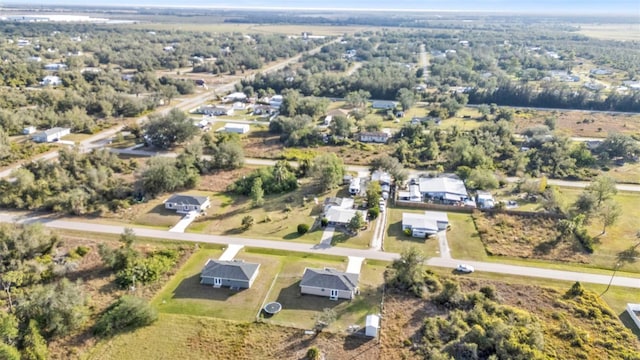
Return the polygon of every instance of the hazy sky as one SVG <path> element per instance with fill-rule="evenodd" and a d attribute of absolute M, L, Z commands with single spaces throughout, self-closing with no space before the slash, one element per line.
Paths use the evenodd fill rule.
<path fill-rule="evenodd" d="M 631 16 L 637 15 L 640 23 L 640 0 L 537 0 L 406 0 L 393 1 L 385 0 L 253 0 L 185 0 L 181 1 L 169 0 L 96 0 L 92 1 L 80 0 L 5 0 L 4 3 L 16 3 L 31 4 L 36 6 L 58 4 L 78 5 L 145 6 L 169 6 L 174 7 L 181 6 L 232 7 L 281 8 L 344 8 L 365 10 L 370 9 L 410 9 L 433 10 L 465 10 L 535 12 L 540 13 L 589 14 L 609 14 L 616 13 Z M 0 0 L 0 5 L 4 1 Z"/>

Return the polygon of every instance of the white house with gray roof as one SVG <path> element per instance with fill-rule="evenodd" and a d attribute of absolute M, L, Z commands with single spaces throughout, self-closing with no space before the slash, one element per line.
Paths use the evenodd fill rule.
<path fill-rule="evenodd" d="M 250 288 L 258 275 L 260 264 L 254 263 L 249 263 L 239 260 L 224 261 L 209 259 L 203 269 L 200 276 L 201 280 L 200 283 L 206 285 L 211 285 L 216 288 L 224 287 L 237 288 Z"/>
<path fill-rule="evenodd" d="M 446 230 L 449 225 L 449 222 L 447 214 L 443 212 L 430 211 L 426 211 L 422 214 L 414 213 L 403 213 L 402 226 L 403 231 L 410 228 L 412 237 L 418 237 L 423 238 L 437 233 L 440 231 Z"/>
<path fill-rule="evenodd" d="M 177 194 L 172 196 L 164 202 L 165 208 L 171 210 L 175 210 L 179 213 L 188 213 L 192 211 L 201 212 L 210 207 L 210 202 L 209 197 L 205 196 L 197 196 L 185 194 Z"/>
<path fill-rule="evenodd" d="M 305 268 L 304 274 L 300 283 L 300 289 L 302 294 L 307 294 L 328 297 L 332 300 L 345 299 L 353 299 L 359 292 L 358 286 L 359 280 L 359 275 L 350 273 L 342 272 L 332 268 L 317 269 Z"/>

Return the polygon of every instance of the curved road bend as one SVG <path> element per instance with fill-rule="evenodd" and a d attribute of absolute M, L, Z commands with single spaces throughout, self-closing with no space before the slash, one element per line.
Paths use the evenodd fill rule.
<path fill-rule="evenodd" d="M 140 228 L 134 228 L 136 235 L 144 237 L 172 240 L 218 244 L 235 244 L 254 247 L 312 253 L 319 253 L 340 256 L 353 256 L 386 261 L 392 261 L 399 258 L 400 254 L 369 250 L 365 250 L 337 247 L 325 248 L 318 245 L 302 243 L 210 235 L 187 233 L 176 233 L 159 230 Z M 600 284 L 607 284 L 611 281 L 611 285 L 633 288 L 640 288 L 640 278 L 632 278 L 604 275 L 555 270 L 550 269 L 471 261 L 464 261 L 481 271 L 532 277 Z M 27 223 L 40 222 L 49 228 L 87 232 L 114 234 L 121 234 L 125 226 L 106 225 L 66 220 L 54 220 L 43 217 L 30 217 L 16 216 L 6 213 L 0 213 L 0 222 L 12 222 Z M 461 261 L 453 259 L 432 258 L 427 261 L 427 265 L 448 268 L 455 268 Z"/>

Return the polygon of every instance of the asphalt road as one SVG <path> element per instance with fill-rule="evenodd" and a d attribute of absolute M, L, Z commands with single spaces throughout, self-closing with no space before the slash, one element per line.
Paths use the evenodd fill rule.
<path fill-rule="evenodd" d="M 134 227 L 136 236 L 170 240 L 218 244 L 234 244 L 252 247 L 266 248 L 290 251 L 325 254 L 339 256 L 353 256 L 386 261 L 392 261 L 399 258 L 400 254 L 370 250 L 365 250 L 336 247 L 327 248 L 322 246 L 302 243 L 247 238 L 172 232 Z M 632 278 L 617 276 L 601 275 L 541 268 L 471 261 L 464 261 L 464 263 L 471 265 L 478 271 L 569 281 L 576 281 L 599 284 L 609 284 L 632 288 L 640 288 L 640 278 Z M 33 216 L 18 216 L 8 213 L 0 213 L 0 222 L 11 222 L 28 223 L 39 222 L 50 228 L 64 230 L 72 230 L 90 233 L 122 234 L 125 226 L 106 225 L 76 221 L 70 219 Z M 462 261 L 453 259 L 438 258 L 430 258 L 426 265 L 454 269 Z"/>

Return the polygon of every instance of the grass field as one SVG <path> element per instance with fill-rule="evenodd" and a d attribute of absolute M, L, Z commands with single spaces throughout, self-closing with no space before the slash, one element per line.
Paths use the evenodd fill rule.
<path fill-rule="evenodd" d="M 637 22 L 632 24 L 589 24 L 581 25 L 579 33 L 583 35 L 600 39 L 611 40 L 631 40 L 640 41 L 640 26 Z"/>
<path fill-rule="evenodd" d="M 320 243 L 322 231 L 312 231 L 303 235 L 297 234 L 297 225 L 303 223 L 312 226 L 315 216 L 319 215 L 319 210 L 314 201 L 314 195 L 309 192 L 305 197 L 305 188 L 301 190 L 284 194 L 265 196 L 265 205 L 258 208 L 252 207 L 248 198 L 240 196 L 231 196 L 225 193 L 219 193 L 211 197 L 212 205 L 206 216 L 200 217 L 189 226 L 188 232 L 226 235 L 279 240 L 293 240 L 297 242 Z M 254 225 L 245 231 L 241 230 L 242 220 L 246 215 L 254 218 Z M 330 194 L 316 194 L 319 201 Z"/>
<path fill-rule="evenodd" d="M 211 19 L 203 17 L 200 18 L 196 17 L 191 19 L 192 21 L 186 22 L 182 19 L 178 19 L 164 23 L 146 23 L 127 25 L 125 26 L 138 29 L 153 30 L 172 30 L 220 33 L 229 33 L 236 32 L 246 34 L 282 34 L 299 36 L 304 32 L 321 36 L 340 36 L 346 34 L 352 34 L 358 32 L 378 29 L 373 27 L 359 26 L 333 26 L 311 25 L 287 25 L 283 24 L 275 25 L 247 24 L 219 23 L 211 22 Z"/>
<path fill-rule="evenodd" d="M 269 301 L 279 301 L 283 306 L 283 310 L 275 316 L 264 321 L 296 328 L 312 328 L 316 317 L 325 308 L 332 308 L 338 313 L 338 320 L 328 329 L 334 331 L 343 331 L 349 325 L 362 323 L 367 313 L 377 312 L 375 306 L 380 302 L 380 287 L 383 281 L 382 276 L 386 262 L 373 262 L 363 267 L 360 286 L 361 294 L 353 301 L 332 301 L 326 298 L 300 294 L 299 282 L 306 267 L 319 268 L 330 267 L 342 270 L 346 269 L 347 258 L 258 249 L 247 249 L 240 252 L 235 258 L 260 264 L 259 274 L 251 288 L 240 291 L 201 285 L 199 275 L 208 258 L 219 258 L 222 251 L 218 249 L 202 249 L 194 254 L 182 268 L 152 300 L 152 304 L 163 313 L 211 317 L 244 322 L 250 322 L 255 320 L 263 304 Z"/>

